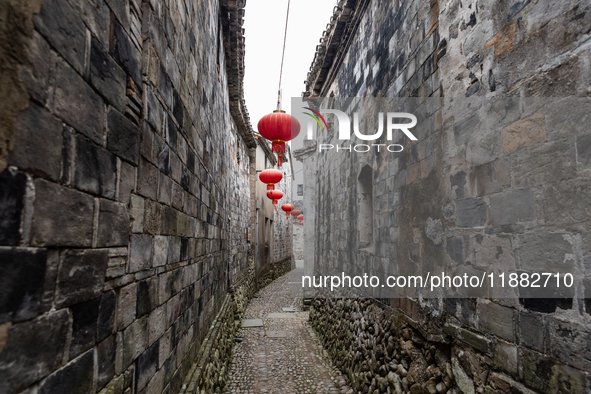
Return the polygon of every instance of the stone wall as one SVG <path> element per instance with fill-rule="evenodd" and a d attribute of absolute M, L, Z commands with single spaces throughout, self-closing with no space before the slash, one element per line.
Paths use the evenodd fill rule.
<path fill-rule="evenodd" d="M 574 274 L 575 284 L 569 293 L 550 288 L 543 299 L 526 291 L 496 298 L 391 299 L 381 308 L 404 312 L 404 320 L 415 327 L 422 339 L 449 345 L 454 356 L 473 354 L 476 360 L 453 372 L 455 378 L 466 376 L 474 383 L 471 389 L 459 387 L 465 392 L 499 391 L 584 392 L 589 389 L 590 354 L 579 350 L 589 342 L 588 268 L 591 220 L 588 148 L 590 133 L 569 119 L 588 119 L 590 63 L 589 26 L 591 3 L 575 1 L 383 1 L 341 1 L 314 59 L 305 94 L 309 97 L 351 97 L 416 98 L 413 111 L 419 118 L 416 143 L 401 137 L 405 150 L 399 154 L 324 152 L 305 150 L 293 153 L 312 166 L 306 177 L 316 174 L 315 189 L 307 187 L 305 199 L 315 207 L 315 267 L 330 266 L 393 274 L 424 274 L 432 268 L 430 261 L 443 262 L 450 273 L 535 272 L 564 267 Z M 366 165 L 371 169 L 373 190 L 373 241 L 368 245 L 358 239 L 358 184 L 357 179 Z M 328 132 L 318 132 L 317 143 L 348 145 L 365 142 L 354 138 L 341 144 L 330 127 Z M 341 313 L 333 304 L 322 308 L 327 313 Z M 355 102 L 348 108 L 337 108 L 351 114 Z M 325 99 L 320 105 L 326 109 L 332 102 Z M 363 307 L 356 318 L 367 317 Z M 421 390 L 428 390 L 426 380 L 421 382 Z M 531 97 L 552 97 L 542 101 Z M 339 321 L 341 315 L 327 318 Z"/>
<path fill-rule="evenodd" d="M 2 82 L 0 171 L 0 392 L 80 393 L 177 393 L 232 281 L 242 276 L 249 266 L 247 236 L 250 223 L 249 149 L 256 147 L 241 95 L 243 68 L 242 10 L 232 2 L 111 0 L 73 1 L 68 0 L 6 1 L 0 5 Z"/>
<path fill-rule="evenodd" d="M 293 203 L 292 198 L 292 191 L 293 175 L 291 153 L 288 146 L 288 152 L 289 162 L 282 165 L 281 169 L 284 175 L 280 183 L 275 187 L 284 193 L 284 197 L 278 202 L 275 213 L 274 219 L 274 235 L 275 239 L 274 246 L 274 261 L 278 262 L 285 259 L 291 259 L 293 252 L 293 233 L 292 235 L 293 224 L 292 220 L 288 220 L 285 213 L 280 207 L 284 204 L 289 204 Z"/>

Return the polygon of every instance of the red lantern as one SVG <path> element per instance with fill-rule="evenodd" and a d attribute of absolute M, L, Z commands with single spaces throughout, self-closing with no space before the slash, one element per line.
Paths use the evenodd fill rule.
<path fill-rule="evenodd" d="M 283 196 L 283 192 L 282 192 L 279 190 L 270 190 L 268 191 L 267 192 L 267 197 L 272 200 L 273 200 L 274 207 L 275 209 L 279 199 L 281 199 Z"/>
<path fill-rule="evenodd" d="M 304 217 L 303 215 L 300 215 L 295 218 L 301 221 L 303 221 Z"/>
<path fill-rule="evenodd" d="M 302 214 L 302 212 L 298 210 L 292 210 L 290 214 L 294 217 L 294 219 L 301 214 Z"/>
<path fill-rule="evenodd" d="M 282 172 L 276 169 L 266 169 L 259 174 L 259 178 L 263 183 L 267 184 L 267 190 L 274 190 L 274 185 L 282 180 L 283 176 Z"/>
<path fill-rule="evenodd" d="M 286 212 L 287 219 L 289 219 L 290 210 L 291 211 L 293 210 L 293 206 L 290 204 L 285 204 L 281 206 L 282 210 Z"/>
<path fill-rule="evenodd" d="M 293 139 L 298 136 L 301 127 L 299 121 L 288 114 L 281 110 L 275 110 L 273 113 L 266 115 L 258 121 L 258 129 L 260 134 L 266 139 L 272 141 L 272 151 L 278 154 L 278 166 L 282 166 L 282 154 L 285 153 L 285 142 Z"/>

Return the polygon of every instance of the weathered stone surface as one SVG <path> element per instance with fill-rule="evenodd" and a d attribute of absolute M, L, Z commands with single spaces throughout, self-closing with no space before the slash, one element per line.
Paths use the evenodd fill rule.
<path fill-rule="evenodd" d="M 481 300 L 478 304 L 478 327 L 482 330 L 507 340 L 514 342 L 516 338 L 515 310 L 498 304 Z"/>
<path fill-rule="evenodd" d="M 13 246 L 17 244 L 20 238 L 21 215 L 23 210 L 27 179 L 25 174 L 21 172 L 17 172 L 7 169 L 0 173 L 0 245 L 8 245 Z"/>
<path fill-rule="evenodd" d="M 148 383 L 158 369 L 159 351 L 159 344 L 160 343 L 156 342 L 139 356 L 136 362 L 136 386 L 138 390 L 142 390 Z"/>
<path fill-rule="evenodd" d="M 111 108 L 107 114 L 108 129 L 107 134 L 107 149 L 113 153 L 137 166 L 139 158 L 140 131 L 138 127 L 121 113 L 115 109 Z"/>
<path fill-rule="evenodd" d="M 126 369 L 147 347 L 147 325 L 148 317 L 144 315 L 144 317 L 134 321 L 124 332 L 123 355 L 123 365 Z"/>
<path fill-rule="evenodd" d="M 43 177 L 47 177 L 53 180 L 59 180 L 62 163 L 62 145 L 63 123 L 45 109 L 37 105 L 32 103 L 26 110 L 20 113 L 16 127 L 20 130 L 15 136 L 14 149 L 10 152 L 8 160 L 12 165 L 17 166 L 20 170 L 24 170 Z"/>
<path fill-rule="evenodd" d="M 99 297 L 88 301 L 72 305 L 70 308 L 72 312 L 72 340 L 70 346 L 69 360 L 76 357 L 93 346 L 96 341 L 97 328 L 99 315 L 99 309 L 101 298 Z"/>
<path fill-rule="evenodd" d="M 112 154 L 98 146 L 91 141 L 79 135 L 76 141 L 76 165 L 74 182 L 77 187 L 82 190 L 111 199 L 115 198 L 117 182 L 117 166 L 116 157 Z"/>
<path fill-rule="evenodd" d="M 112 26 L 111 52 L 114 58 L 133 79 L 137 85 L 142 85 L 141 74 L 141 55 L 139 50 L 132 44 L 130 39 L 123 26 L 118 21 L 114 20 Z"/>
<path fill-rule="evenodd" d="M 142 281 L 138 283 L 137 294 L 137 310 L 136 315 L 138 318 L 143 316 L 151 312 L 158 304 L 158 298 L 157 294 L 158 288 L 158 278 L 151 278 L 150 279 Z"/>
<path fill-rule="evenodd" d="M 102 247 L 125 246 L 129 243 L 129 233 L 130 223 L 128 211 L 126 206 L 118 203 L 104 199 L 100 201 L 99 216 L 98 239 L 97 247 Z"/>
<path fill-rule="evenodd" d="M 519 120 L 503 129 L 503 150 L 506 154 L 510 154 L 516 151 L 546 140 L 545 114 L 538 112 L 528 117 L 521 120 Z"/>
<path fill-rule="evenodd" d="M 101 144 L 103 139 L 104 117 L 104 105 L 103 101 L 97 93 L 70 67 L 65 62 L 58 60 L 56 73 L 55 90 L 53 109 L 56 115 L 62 119 L 68 124 L 95 142 Z M 61 2 L 65 2 L 65 0 L 57 0 Z"/>
<path fill-rule="evenodd" d="M 463 200 L 457 202 L 456 209 L 457 225 L 460 227 L 482 227 L 486 224 L 487 216 L 487 205 L 483 200 L 479 198 Z"/>
<path fill-rule="evenodd" d="M 0 247 L 0 324 L 11 321 L 16 322 L 33 318 L 39 314 L 44 287 L 47 267 L 47 251 L 43 249 Z"/>
<path fill-rule="evenodd" d="M 31 321 L 17 324 L 9 328 L 5 346 L 0 353 L 0 391 L 7 393 L 19 392 L 40 379 L 48 375 L 62 364 L 67 338 L 70 330 L 69 315 L 68 310 L 64 309 L 47 314 Z"/>
<path fill-rule="evenodd" d="M 56 307 L 63 307 L 71 305 L 98 297 L 101 293 L 104 284 L 104 280 L 108 262 L 108 250 L 67 250 L 63 254 L 58 276 L 58 283 L 56 297 Z"/>
<path fill-rule="evenodd" d="M 511 185 L 511 172 L 510 174 L 511 165 L 509 161 L 505 159 L 499 159 L 492 162 L 477 166 L 471 174 L 471 186 L 475 191 L 475 195 L 480 196 L 490 195 L 494 193 L 500 192 L 507 188 Z"/>
<path fill-rule="evenodd" d="M 522 269 L 540 272 L 569 272 L 574 267 L 575 261 L 573 257 L 573 246 L 569 241 L 569 235 L 561 233 L 547 233 L 540 232 L 525 234 L 519 236 L 519 246 L 517 250 L 517 254 L 518 260 Z"/>
<path fill-rule="evenodd" d="M 126 74 L 115 62 L 97 39 L 92 36 L 90 44 L 89 76 L 90 82 L 99 92 L 103 97 L 105 101 L 116 108 L 120 111 L 125 111 L 126 97 L 125 93 L 126 83 Z"/>
<path fill-rule="evenodd" d="M 136 184 L 136 168 L 130 164 L 124 161 L 121 161 L 120 176 L 119 183 L 119 187 L 117 199 L 124 204 L 126 205 L 130 204 L 131 194 L 135 192 Z"/>
<path fill-rule="evenodd" d="M 121 289 L 119 295 L 119 299 L 117 319 L 117 330 L 119 331 L 130 325 L 135 319 L 136 314 L 137 296 L 137 283 L 133 283 Z"/>
<path fill-rule="evenodd" d="M 521 222 L 531 221 L 535 219 L 534 194 L 530 189 L 520 189 L 492 195 L 490 201 L 491 221 L 493 225 L 498 225 L 513 224 Z"/>
<path fill-rule="evenodd" d="M 115 319 L 117 308 L 117 296 L 115 292 L 111 290 L 103 293 L 101 297 L 97 327 L 97 340 L 98 342 L 102 341 L 112 334 L 115 328 Z"/>
<path fill-rule="evenodd" d="M 546 330 L 547 331 L 543 316 L 533 313 L 522 312 L 519 317 L 520 331 L 520 340 L 522 344 L 528 347 L 541 352 L 545 351 L 546 335 L 547 337 Z"/>
<path fill-rule="evenodd" d="M 582 135 L 577 138 L 577 154 L 578 162 L 582 164 L 585 167 L 591 167 L 591 135 Z"/>
<path fill-rule="evenodd" d="M 74 9 L 67 0 L 50 0 L 44 1 L 40 13 L 34 17 L 35 27 L 47 40 L 79 73 L 83 73 L 85 49 L 85 27 L 81 19 L 76 14 Z"/>
<path fill-rule="evenodd" d="M 39 388 L 39 394 L 65 393 L 72 393 L 89 394 L 93 393 L 94 369 L 94 349 L 85 353 L 48 377 L 41 384 Z"/>
<path fill-rule="evenodd" d="M 32 225 L 32 245 L 89 247 L 92 241 L 93 215 L 94 208 L 92 196 L 39 179 L 35 181 L 35 194 L 34 215 Z"/>
<path fill-rule="evenodd" d="M 138 193 L 143 196 L 150 198 L 153 200 L 157 200 L 158 176 L 158 169 L 154 166 L 142 158 L 139 165 L 137 187 Z"/>
<path fill-rule="evenodd" d="M 112 335 L 97 345 L 97 361 L 98 365 L 97 386 L 97 390 L 100 390 L 108 384 L 115 375 L 116 342 L 116 336 Z"/>
<path fill-rule="evenodd" d="M 152 267 L 152 237 L 148 235 L 138 235 L 134 234 L 131 236 L 129 266 L 129 272 L 135 272 L 150 268 Z"/>

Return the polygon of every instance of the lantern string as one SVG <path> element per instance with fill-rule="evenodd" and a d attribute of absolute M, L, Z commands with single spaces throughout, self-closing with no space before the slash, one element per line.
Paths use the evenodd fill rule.
<path fill-rule="evenodd" d="M 281 91 L 282 75 L 284 60 L 287 33 L 290 7 L 290 0 L 288 0 L 288 4 L 287 9 L 285 26 L 284 41 L 283 45 L 282 58 L 281 65 L 279 82 L 278 95 L 277 106 L 277 110 L 281 110 Z"/>

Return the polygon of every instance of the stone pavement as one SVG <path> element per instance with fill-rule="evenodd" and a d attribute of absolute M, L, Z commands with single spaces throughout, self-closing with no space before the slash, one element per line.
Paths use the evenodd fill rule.
<path fill-rule="evenodd" d="M 324 351 L 316 334 L 308 322 L 308 312 L 285 313 L 282 308 L 295 307 L 298 311 L 302 309 L 301 286 L 301 277 L 304 269 L 299 268 L 279 278 L 258 293 L 258 298 L 253 298 L 245 313 L 245 319 L 262 319 L 264 327 L 242 328 L 237 336 L 244 341 L 236 344 L 227 386 L 225 393 L 279 393 L 283 394 L 302 393 L 321 394 L 354 393 L 346 385 L 340 373 L 331 364 L 328 354 Z"/>

